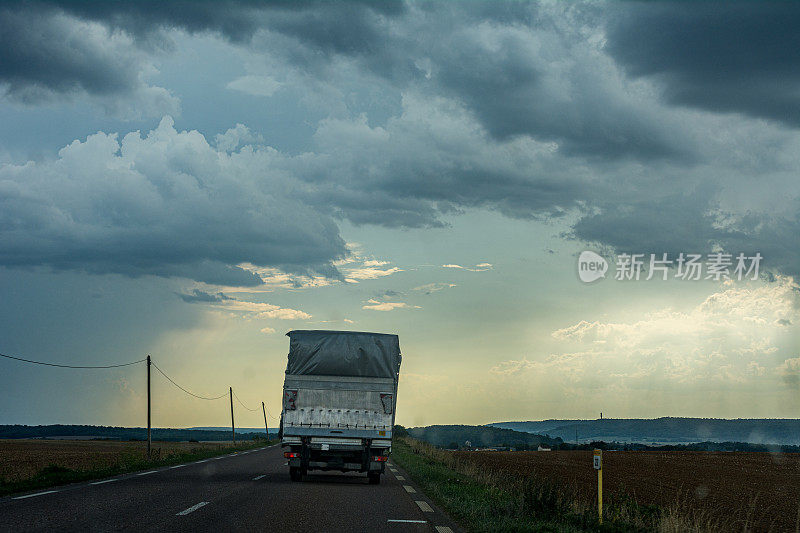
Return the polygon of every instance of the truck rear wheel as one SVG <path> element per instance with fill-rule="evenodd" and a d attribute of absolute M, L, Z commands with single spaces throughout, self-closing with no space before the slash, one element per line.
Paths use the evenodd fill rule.
<path fill-rule="evenodd" d="M 290 477 L 292 481 L 302 481 L 302 476 L 303 474 L 301 468 L 297 467 L 290 467 Z"/>
<path fill-rule="evenodd" d="M 380 484 L 380 478 L 381 474 L 379 472 L 377 473 L 368 473 L 368 477 L 369 483 L 375 485 Z"/>

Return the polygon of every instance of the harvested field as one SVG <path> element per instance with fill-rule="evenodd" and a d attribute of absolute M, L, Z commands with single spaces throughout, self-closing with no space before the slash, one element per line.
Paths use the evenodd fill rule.
<path fill-rule="evenodd" d="M 688 513 L 714 529 L 733 531 L 796 531 L 800 509 L 800 454 L 785 454 L 730 452 L 638 452 L 608 451 L 603 453 L 604 495 L 629 495 L 639 504 L 654 504 L 666 509 L 678 507 L 681 514 Z M 597 474 L 592 467 L 592 451 L 553 451 L 549 452 L 452 452 L 459 462 L 474 464 L 478 470 L 486 473 L 535 478 L 554 484 L 572 493 L 588 505 L 596 500 Z"/>
<path fill-rule="evenodd" d="M 99 470 L 139 460 L 146 460 L 146 442 L 135 442 L 75 440 L 5 439 L 0 441 L 0 482 L 12 482 L 31 478 L 47 466 L 53 465 L 78 471 Z M 230 446 L 230 442 L 199 443 L 179 442 L 153 442 L 152 446 L 154 459 L 164 459 L 171 455 L 221 449 Z"/>

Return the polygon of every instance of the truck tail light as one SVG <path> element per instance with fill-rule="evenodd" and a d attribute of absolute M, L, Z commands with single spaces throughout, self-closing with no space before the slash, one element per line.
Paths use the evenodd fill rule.
<path fill-rule="evenodd" d="M 296 452 L 284 452 L 284 457 L 288 459 L 293 458 L 298 458 L 300 457 L 300 453 Z"/>
<path fill-rule="evenodd" d="M 371 460 L 374 462 L 386 462 L 388 459 L 388 457 L 386 456 L 372 456 Z"/>

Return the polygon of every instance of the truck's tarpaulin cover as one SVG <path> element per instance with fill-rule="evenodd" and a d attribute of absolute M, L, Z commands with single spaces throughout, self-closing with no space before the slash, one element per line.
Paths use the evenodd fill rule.
<path fill-rule="evenodd" d="M 397 381 L 401 362 L 398 335 L 343 331 L 307 330 L 297 330 L 286 333 L 290 338 L 290 350 L 288 355 L 287 374 L 392 378 Z"/>

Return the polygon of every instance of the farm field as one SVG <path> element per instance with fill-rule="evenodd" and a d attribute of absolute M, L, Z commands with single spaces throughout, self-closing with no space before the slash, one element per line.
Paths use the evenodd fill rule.
<path fill-rule="evenodd" d="M 9 483 L 29 479 L 47 467 L 53 465 L 75 471 L 96 471 L 146 461 L 146 443 L 139 441 L 61 440 L 19 439 L 2 439 L 0 443 L 0 482 Z M 166 460 L 179 454 L 194 453 L 208 453 L 232 447 L 230 442 L 199 443 L 195 442 L 152 442 L 153 460 Z"/>
<path fill-rule="evenodd" d="M 699 517 L 713 529 L 740 531 L 747 529 L 757 531 L 796 531 L 800 509 L 800 454 L 746 453 L 742 452 L 624 452 L 608 451 L 603 453 L 604 496 L 627 494 L 639 504 L 653 504 L 663 508 L 678 507 Z M 592 451 L 514 452 L 464 452 L 452 452 L 460 462 L 474 464 L 480 472 L 537 478 L 560 486 L 588 504 L 596 501 L 597 473 L 592 467 Z"/>

